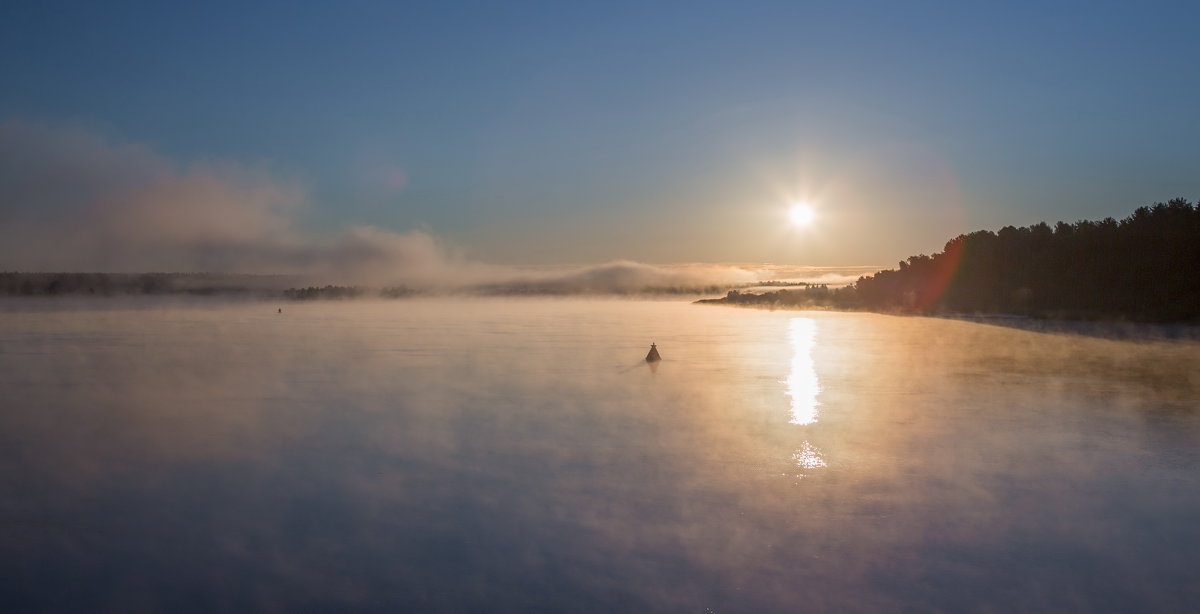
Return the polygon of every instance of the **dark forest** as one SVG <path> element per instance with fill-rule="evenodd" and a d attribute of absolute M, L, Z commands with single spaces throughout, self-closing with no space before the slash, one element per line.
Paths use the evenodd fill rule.
<path fill-rule="evenodd" d="M 1183 198 L 1136 209 L 1131 215 L 1119 221 L 1110 217 L 1099 221 L 1059 222 L 1052 227 L 1043 222 L 1027 227 L 1006 226 L 997 232 L 981 230 L 948 240 L 941 252 L 911 256 L 895 268 L 862 277 L 846 288 L 832 289 L 819 286 L 757 294 L 732 291 L 724 298 L 710 302 L 783 307 L 824 306 L 931 314 L 1012 314 L 1044 318 L 1122 320 L 1157 322 L 1200 322 L 1200 209 Z"/>

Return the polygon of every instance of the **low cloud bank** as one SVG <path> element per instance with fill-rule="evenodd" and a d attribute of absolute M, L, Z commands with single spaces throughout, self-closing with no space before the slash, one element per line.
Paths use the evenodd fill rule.
<path fill-rule="evenodd" d="M 575 268 L 540 274 L 518 273 L 507 279 L 493 283 L 481 285 L 478 289 L 486 293 L 515 294 L 625 294 L 648 293 L 693 293 L 714 292 L 724 288 L 755 283 L 758 279 L 754 272 L 736 267 L 697 264 L 693 265 L 658 266 L 628 261 L 618 261 L 601 265 Z"/>
<path fill-rule="evenodd" d="M 181 166 L 143 144 L 123 142 L 81 126 L 11 120 L 0 124 L 0 271 L 136 273 L 151 271 L 289 275 L 299 284 L 350 284 L 509 294 L 628 294 L 650 292 L 709 292 L 725 287 L 745 286 L 799 272 L 789 279 L 838 285 L 857 278 L 834 269 L 781 270 L 756 266 L 677 265 L 661 267 L 624 260 L 593 266 L 533 269 L 493 266 L 469 260 L 426 231 L 397 232 L 368 226 L 353 226 L 326 236 L 314 236 L 299 229 L 297 219 L 310 206 L 307 189 L 299 181 L 273 173 L 267 164 L 252 165 L 210 158 Z"/>
<path fill-rule="evenodd" d="M 755 267 L 755 273 L 761 281 L 769 281 L 782 280 L 813 284 L 825 284 L 835 288 L 851 284 L 864 275 L 871 275 L 886 267 L 875 265 L 858 265 L 829 267 L 780 265 L 767 265 Z"/>
<path fill-rule="evenodd" d="M 427 233 L 418 231 L 399 233 L 371 227 L 351 227 L 328 237 L 312 237 L 298 229 L 295 219 L 308 205 L 307 191 L 297 180 L 281 178 L 265 165 L 248 165 L 222 160 L 204 160 L 181 166 L 141 144 L 120 142 L 82 127 L 10 121 L 0 124 L 0 270 L 36 271 L 278 273 L 348 283 L 437 283 L 441 280 L 483 281 L 488 267 L 467 262 Z"/>

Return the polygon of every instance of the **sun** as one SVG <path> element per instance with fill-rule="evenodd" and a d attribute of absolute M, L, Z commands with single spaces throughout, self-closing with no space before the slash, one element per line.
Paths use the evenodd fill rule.
<path fill-rule="evenodd" d="M 814 212 L 812 207 L 806 203 L 799 202 L 792 205 L 789 212 L 789 218 L 793 225 L 802 227 L 811 224 L 814 218 Z"/>

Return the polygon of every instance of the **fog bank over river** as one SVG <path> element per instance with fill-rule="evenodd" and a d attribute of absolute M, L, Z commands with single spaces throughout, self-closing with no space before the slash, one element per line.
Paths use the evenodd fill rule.
<path fill-rule="evenodd" d="M 292 303 L 115 299 L 0 300 L 0 572 L 0 602 L 6 611 L 687 611 L 694 612 L 899 611 L 1185 611 L 1200 601 L 1200 523 L 1200 342 L 1145 342 L 1037 332 L 956 320 L 849 313 L 722 309 L 679 301 L 552 299 L 435 299 Z M 642 360 L 653 341 L 665 360 L 652 366 Z"/>

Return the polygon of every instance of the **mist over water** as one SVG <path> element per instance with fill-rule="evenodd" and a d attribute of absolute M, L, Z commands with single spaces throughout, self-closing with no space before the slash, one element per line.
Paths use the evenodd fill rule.
<path fill-rule="evenodd" d="M 1140 342 L 1032 332 L 960 321 L 841 313 L 737 310 L 666 301 L 481 299 L 288 303 L 242 302 L 153 303 L 147 300 L 0 303 L 0 455 L 1 601 L 9 611 L 282 611 L 344 609 L 375 611 L 689 611 L 742 612 L 847 611 L 1184 611 L 1200 599 L 1194 557 L 1200 538 L 1200 346 L 1194 342 Z M 653 341 L 665 360 L 654 366 L 641 360 Z"/>

